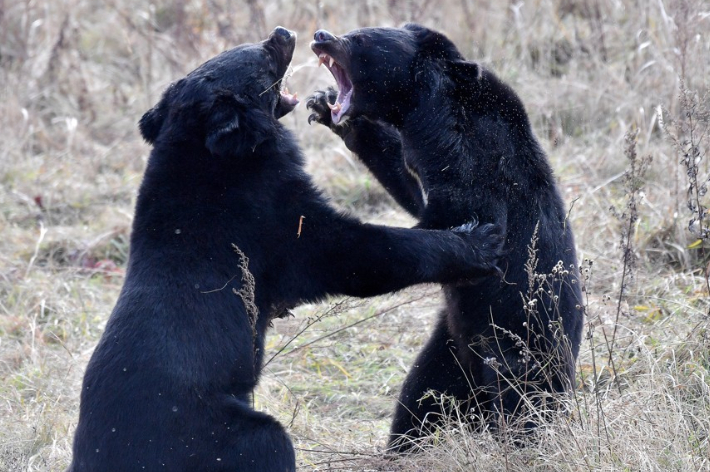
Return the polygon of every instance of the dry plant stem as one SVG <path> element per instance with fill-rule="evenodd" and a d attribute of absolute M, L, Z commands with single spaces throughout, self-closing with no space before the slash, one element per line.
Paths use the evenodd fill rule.
<path fill-rule="evenodd" d="M 590 472 L 594 470 L 589 460 L 588 455 L 576 436 L 573 431 L 571 425 L 571 423 L 568 419 L 565 423 L 565 426 L 569 435 L 572 439 L 577 449 L 580 453 L 587 468 Z"/>
<path fill-rule="evenodd" d="M 291 398 L 295 399 L 295 405 L 292 411 L 290 420 L 287 425 L 287 429 L 291 429 L 293 426 L 297 418 L 301 408 L 301 402 L 298 396 L 288 384 L 279 378 L 275 375 L 272 377 L 283 387 L 288 391 L 291 396 Z M 254 402 L 252 397 L 252 407 Z M 263 369 L 265 373 L 268 370 Z M 269 373 L 274 374 L 270 370 Z"/>
<path fill-rule="evenodd" d="M 698 225 L 697 232 L 702 242 L 700 246 L 701 257 L 704 267 L 704 274 L 706 286 L 710 295 L 710 276 L 708 268 L 704 242 L 710 239 L 710 230 L 706 222 L 707 210 L 701 202 L 701 197 L 706 195 L 708 178 L 700 182 L 698 177 L 699 171 L 699 161 L 703 159 L 704 155 L 700 148 L 700 144 L 707 133 L 707 129 L 701 132 L 701 136 L 696 136 L 696 129 L 698 125 L 693 120 L 696 116 L 698 103 L 686 98 L 687 110 L 689 141 L 689 146 L 683 156 L 683 162 L 688 170 L 687 174 L 690 182 L 688 191 L 689 197 L 689 206 L 690 210 L 695 212 L 693 218 L 695 219 L 697 213 L 697 221 Z M 685 88 L 683 82 L 681 84 L 683 96 L 689 93 Z M 693 220 L 691 220 L 690 226 L 693 231 Z M 705 113 L 707 120 L 707 110 Z"/>
<path fill-rule="evenodd" d="M 707 209 L 701 202 L 701 198 L 707 194 L 707 186 L 710 176 L 704 179 L 699 179 L 699 163 L 705 156 L 700 146 L 703 140 L 707 138 L 710 110 L 698 109 L 699 105 L 694 93 L 685 88 L 685 83 L 681 79 L 681 104 L 685 110 L 688 121 L 688 135 L 689 141 L 683 153 L 683 162 L 686 168 L 689 181 L 688 195 L 689 201 L 688 205 L 693 215 L 689 227 L 692 233 L 696 231 L 701 242 L 700 249 L 706 288 L 710 296 L 710 266 L 707 261 L 705 244 L 710 238 L 710 229 L 706 223 Z M 697 129 L 701 124 L 704 118 L 706 127 L 697 136 Z M 694 221 L 697 217 L 698 228 L 694 231 Z M 693 118 L 698 118 L 697 123 Z"/>
<path fill-rule="evenodd" d="M 349 299 L 346 298 L 341 300 L 329 307 L 326 311 L 319 315 L 308 320 L 305 326 L 301 329 L 278 350 L 263 366 L 264 369 L 275 359 L 293 342 L 297 339 L 310 328 L 322 320 L 342 312 L 342 311 L 348 307 Z M 289 352 L 295 351 L 296 349 Z"/>
<path fill-rule="evenodd" d="M 249 269 L 249 259 L 236 244 L 232 244 L 233 249 L 239 258 L 239 266 L 242 273 L 241 279 L 242 285 L 239 290 L 233 288 L 233 292 L 241 298 L 248 316 L 252 335 L 252 340 L 253 350 L 256 355 L 257 327 L 257 321 L 260 314 L 255 302 L 255 280 Z"/>
<path fill-rule="evenodd" d="M 620 286 L 616 304 L 614 327 L 610 340 L 604 335 L 608 351 L 608 362 L 612 368 L 615 380 L 618 376 L 618 372 L 614 359 L 614 350 L 623 302 L 626 297 L 629 286 L 633 281 L 636 268 L 636 256 L 633 241 L 633 236 L 638 218 L 638 209 L 637 204 L 642 185 L 641 181 L 651 160 L 650 155 L 639 160 L 636 150 L 636 141 L 639 131 L 637 129 L 626 133 L 625 137 L 626 147 L 624 152 L 629 162 L 629 168 L 624 175 L 624 184 L 627 201 L 626 210 L 620 217 L 625 225 L 621 237 L 622 259 L 622 272 Z M 621 394 L 621 384 L 617 382 L 617 387 Z"/>
<path fill-rule="evenodd" d="M 296 347 L 284 355 L 290 355 L 307 347 L 367 321 L 387 314 L 398 308 L 433 296 L 432 292 L 428 292 L 416 297 L 407 299 L 406 301 L 393 305 L 378 311 L 371 315 L 350 324 L 339 328 L 300 346 Z M 343 308 L 347 308 L 347 303 L 350 299 L 344 299 L 335 304 L 323 314 L 312 319 L 283 346 L 265 363 L 264 367 L 268 366 L 275 358 L 282 354 L 285 349 L 300 336 L 315 324 L 326 318 L 337 314 L 341 312 Z"/>
<path fill-rule="evenodd" d="M 527 299 L 523 301 L 526 315 L 527 333 L 526 346 L 531 346 L 531 337 L 532 333 L 530 328 L 531 326 L 531 314 L 537 314 L 536 307 L 537 307 L 535 295 L 535 287 L 536 271 L 538 263 L 537 248 L 539 225 L 539 220 L 534 229 L 528 249 L 528 258 L 525 265 L 525 269 L 528 279 L 528 284 Z M 529 368 L 525 369 L 525 382 L 528 381 Z M 533 306 L 529 304 L 535 303 Z"/>
<path fill-rule="evenodd" d="M 706 105 L 710 99 L 710 92 L 706 92 L 703 97 L 699 97 L 697 93 L 687 87 L 685 76 L 681 74 L 679 87 L 680 120 L 669 119 L 675 132 L 671 132 L 663 118 L 664 114 L 670 116 L 668 112 L 662 109 L 658 111 L 660 125 L 677 153 L 682 156 L 680 162 L 686 170 L 687 180 L 687 207 L 691 214 L 688 226 L 690 233 L 696 235 L 706 290 L 710 293 L 710 267 L 706 245 L 710 239 L 710 223 L 708 219 L 708 209 L 704 203 L 710 181 L 710 171 L 706 167 L 704 175 L 699 164 L 705 160 L 707 153 L 707 148 L 702 145 L 710 139 L 710 110 Z"/>
<path fill-rule="evenodd" d="M 593 264 L 591 260 L 585 260 L 589 267 L 583 267 L 581 272 L 585 278 L 585 285 L 583 289 L 585 298 L 585 304 L 584 309 L 587 320 L 588 332 L 587 338 L 589 341 L 592 366 L 594 374 L 592 380 L 592 384 L 597 416 L 597 429 L 595 437 L 597 445 L 597 454 L 601 457 L 601 440 L 602 436 L 601 431 L 602 425 L 603 427 L 607 443 L 611 443 L 607 426 L 606 417 L 603 406 L 599 382 L 596 355 L 596 346 L 594 342 L 594 327 L 589 312 L 590 301 L 589 300 L 589 288 L 592 276 L 592 266 Z M 585 410 L 590 411 L 586 396 L 584 394 Z M 579 372 L 583 372 L 582 368 Z"/>

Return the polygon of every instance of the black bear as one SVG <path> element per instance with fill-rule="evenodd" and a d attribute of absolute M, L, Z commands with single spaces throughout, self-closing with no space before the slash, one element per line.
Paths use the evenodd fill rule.
<path fill-rule="evenodd" d="M 422 282 L 451 283 L 468 281 L 493 273 L 503 240 L 499 226 L 465 224 L 452 231 L 393 228 L 364 224 L 331 208 L 303 170 L 304 161 L 293 135 L 276 120 L 293 109 L 297 101 L 279 88 L 295 47 L 295 34 L 278 26 L 264 42 L 243 45 L 220 54 L 169 87 L 157 105 L 140 119 L 141 134 L 153 147 L 137 199 L 126 278 L 121 294 L 86 370 L 81 395 L 80 413 L 69 471 L 194 471 L 285 472 L 295 470 L 295 452 L 286 431 L 274 418 L 250 408 L 250 395 L 258 380 L 262 363 L 265 331 L 272 320 L 303 301 L 315 301 L 333 293 L 363 297 L 384 293 Z"/>
<path fill-rule="evenodd" d="M 361 28 L 339 37 L 321 29 L 315 33 L 311 48 L 336 79 L 338 90 L 318 91 L 306 104 L 314 112 L 309 118 L 330 127 L 368 167 L 398 203 L 420 220 L 419 229 L 448 228 L 473 219 L 485 223 L 500 223 L 505 229 L 504 279 L 489 277 L 470 287 L 445 286 L 446 304 L 432 335 L 415 362 L 403 386 L 391 430 L 389 449 L 395 451 L 410 450 L 414 442 L 407 439 L 421 437 L 443 416 L 441 397 L 426 395 L 431 390 L 456 398 L 474 425 L 495 427 L 516 419 L 524 432 L 533 428 L 560 405 L 558 393 L 570 391 L 574 383 L 575 363 L 581 339 L 583 312 L 573 236 L 555 180 L 544 153 L 533 133 L 523 104 L 513 90 L 477 63 L 466 61 L 452 42 L 441 33 L 411 23 L 401 28 Z"/>

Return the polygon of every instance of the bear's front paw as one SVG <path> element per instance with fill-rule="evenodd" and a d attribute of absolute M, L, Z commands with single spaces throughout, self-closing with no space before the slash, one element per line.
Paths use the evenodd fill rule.
<path fill-rule="evenodd" d="M 337 126 L 333 124 L 330 105 L 335 104 L 338 93 L 333 87 L 328 87 L 327 91 L 317 91 L 312 95 L 307 98 L 306 107 L 313 112 L 308 119 L 308 123 L 310 124 L 314 121 L 328 127 L 334 131 Z"/>
<path fill-rule="evenodd" d="M 473 252 L 473 257 L 472 264 L 478 275 L 495 273 L 502 277 L 503 273 L 499 267 L 499 262 L 505 254 L 504 248 L 505 242 L 505 232 L 502 226 L 495 224 L 487 224 L 479 225 L 475 222 L 468 223 L 452 229 L 453 232 L 464 235 Z"/>

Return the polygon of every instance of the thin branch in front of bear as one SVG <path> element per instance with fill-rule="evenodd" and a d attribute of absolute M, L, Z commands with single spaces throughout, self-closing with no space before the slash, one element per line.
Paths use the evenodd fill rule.
<path fill-rule="evenodd" d="M 527 248 L 528 256 L 525 265 L 525 269 L 528 279 L 528 299 L 532 299 L 534 293 L 536 276 L 536 271 L 538 263 L 537 248 L 539 225 L 539 220 L 535 226 L 530 243 Z"/>
<path fill-rule="evenodd" d="M 281 355 L 291 355 L 346 330 L 366 322 L 374 318 L 378 318 L 395 310 L 421 300 L 430 298 L 434 296 L 435 292 L 431 291 L 427 291 L 415 297 L 408 298 L 404 301 L 390 306 L 378 311 L 366 317 L 336 329 L 309 341 L 288 351 L 285 351 L 287 347 L 297 340 L 301 335 L 315 325 L 323 320 L 340 314 L 350 309 L 362 307 L 365 303 L 363 300 L 357 300 L 350 298 L 346 298 L 337 302 L 332 305 L 323 313 L 308 319 L 303 327 L 286 342 L 264 365 L 264 369 L 277 357 Z"/>
<path fill-rule="evenodd" d="M 340 314 L 353 306 L 351 304 L 353 300 L 349 298 L 345 298 L 333 304 L 324 312 L 314 317 L 309 317 L 295 335 L 293 336 L 282 346 L 278 350 L 273 356 L 264 363 L 263 370 L 292 343 L 298 339 L 303 333 L 322 320 Z M 295 348 L 287 353 L 288 354 L 299 348 Z"/>
<path fill-rule="evenodd" d="M 290 65 L 289 65 L 286 72 L 284 73 L 283 77 L 282 77 L 273 83 L 258 95 L 261 96 L 266 93 L 273 88 L 278 86 L 279 88 L 282 83 L 285 83 L 286 79 L 290 78 L 293 74 L 294 68 Z"/>
<path fill-rule="evenodd" d="M 234 275 L 236 276 L 231 277 L 222 287 L 205 291 L 202 291 L 199 293 L 204 294 L 209 294 L 218 292 L 223 290 L 238 276 Z"/>
<path fill-rule="evenodd" d="M 499 392 L 513 391 L 520 398 L 514 411 L 500 417 L 498 427 L 504 436 L 516 442 L 521 431 L 525 430 L 529 422 L 537 424 L 547 423 L 551 417 L 560 412 L 569 412 L 572 408 L 569 397 L 556 391 L 552 386 L 566 381 L 569 390 L 575 379 L 567 377 L 567 368 L 574 357 L 570 340 L 565 331 L 559 304 L 564 287 L 573 285 L 577 281 L 575 266 L 566 267 L 561 260 L 547 273 L 539 273 L 539 222 L 535 227 L 527 248 L 527 257 L 524 268 L 528 285 L 526 291 L 519 292 L 525 314 L 524 331 L 518 332 L 497 324 L 493 318 L 489 322 L 495 333 L 488 338 L 480 337 L 470 346 L 474 352 L 500 353 L 502 355 L 482 358 L 483 363 L 496 373 L 497 388 Z M 504 350 L 503 338 L 508 346 L 512 340 L 513 347 L 508 350 Z M 581 305 L 576 305 L 576 310 L 582 310 Z M 501 402 L 500 411 L 506 410 Z"/>
<path fill-rule="evenodd" d="M 248 316 L 252 334 L 252 338 L 253 350 L 256 351 L 257 330 L 256 326 L 259 314 L 259 310 L 255 302 L 255 280 L 248 267 L 249 259 L 244 253 L 235 243 L 231 245 L 239 257 L 239 266 L 242 273 L 242 287 L 238 290 L 233 288 L 233 292 L 240 297 L 245 307 Z"/>

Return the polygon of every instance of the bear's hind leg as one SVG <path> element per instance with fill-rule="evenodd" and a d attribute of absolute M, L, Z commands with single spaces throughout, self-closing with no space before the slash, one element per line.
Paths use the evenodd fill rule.
<path fill-rule="evenodd" d="M 429 434 L 437 425 L 441 425 L 453 413 L 452 408 L 459 408 L 460 413 L 466 415 L 473 411 L 482 411 L 476 406 L 479 399 L 475 397 L 475 387 L 470 366 L 461 365 L 460 356 L 456 356 L 456 348 L 448 332 L 445 317 L 441 315 L 432 335 L 412 366 L 404 383 L 395 412 L 388 443 L 388 450 L 392 452 L 403 453 L 412 449 L 416 444 L 415 440 Z M 435 392 L 434 396 L 427 392 Z"/>
<path fill-rule="evenodd" d="M 229 420 L 225 421 L 218 425 L 219 433 L 215 434 L 215 444 L 221 443 L 219 457 L 206 458 L 206 465 L 213 464 L 203 470 L 228 471 L 291 472 L 296 472 L 295 452 L 291 441 L 283 426 L 274 418 L 264 413 L 253 410 L 241 401 L 233 399 L 229 408 Z"/>

